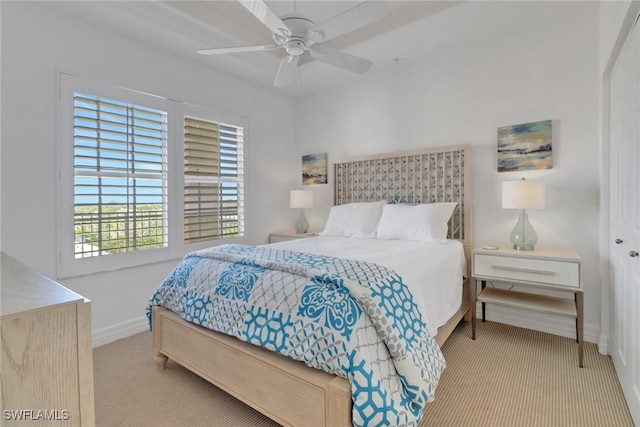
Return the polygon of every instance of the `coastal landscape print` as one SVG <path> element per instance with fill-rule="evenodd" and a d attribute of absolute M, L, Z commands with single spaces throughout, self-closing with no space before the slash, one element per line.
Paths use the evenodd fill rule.
<path fill-rule="evenodd" d="M 303 185 L 327 184 L 328 167 L 327 162 L 327 153 L 322 153 L 318 154 L 302 155 L 302 175 Z"/>
<path fill-rule="evenodd" d="M 498 128 L 498 141 L 497 145 L 498 153 L 498 172 L 504 172 L 543 169 L 549 169 L 553 167 L 552 150 L 552 120 L 546 120 L 537 122 L 508 126 Z"/>

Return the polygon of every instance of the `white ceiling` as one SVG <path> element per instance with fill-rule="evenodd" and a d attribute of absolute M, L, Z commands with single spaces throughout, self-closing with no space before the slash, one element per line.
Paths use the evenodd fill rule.
<path fill-rule="evenodd" d="M 204 56 L 196 53 L 197 49 L 205 48 L 273 44 L 270 30 L 235 0 L 181 1 L 86 1 L 41 2 L 43 6 L 84 20 L 155 47 L 271 88 L 282 56 L 286 54 L 282 49 L 270 51 Z M 385 19 L 327 41 L 327 45 L 373 61 L 377 69 L 418 60 L 443 49 L 452 49 L 479 40 L 505 36 L 512 32 L 545 25 L 549 20 L 561 19 L 572 11 L 572 2 L 478 1 L 465 2 L 450 0 L 441 1 L 425 0 L 387 0 L 387 15 Z M 316 92 L 328 87 L 349 82 L 362 77 L 317 61 L 301 61 L 298 83 L 278 89 L 294 97 Z M 267 6 L 280 17 L 295 12 L 320 23 L 359 4 L 363 0 L 266 0 Z"/>

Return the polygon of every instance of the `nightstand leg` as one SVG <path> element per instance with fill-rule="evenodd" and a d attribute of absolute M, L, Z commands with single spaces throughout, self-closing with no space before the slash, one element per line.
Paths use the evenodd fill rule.
<path fill-rule="evenodd" d="M 470 279 L 473 281 L 472 286 L 470 298 L 471 307 L 472 327 L 472 339 L 475 340 L 476 334 L 476 308 L 477 300 L 476 302 L 477 294 L 477 280 L 474 278 Z"/>
<path fill-rule="evenodd" d="M 580 344 L 579 329 L 579 317 L 580 316 L 576 315 L 575 325 L 576 331 L 576 343 Z M 578 311 L 578 294 L 576 293 L 574 293 L 574 300 L 576 307 L 576 314 Z"/>
<path fill-rule="evenodd" d="M 583 292 L 576 292 L 575 295 L 576 306 L 577 318 L 577 331 L 578 347 L 579 365 L 582 369 L 584 365 L 583 361 L 584 357 L 583 348 L 584 341 L 583 332 Z"/>
<path fill-rule="evenodd" d="M 485 322 L 485 302 L 482 302 L 482 322 Z M 483 280 L 481 282 L 481 290 L 484 290 L 486 286 L 486 282 L 487 281 Z"/>

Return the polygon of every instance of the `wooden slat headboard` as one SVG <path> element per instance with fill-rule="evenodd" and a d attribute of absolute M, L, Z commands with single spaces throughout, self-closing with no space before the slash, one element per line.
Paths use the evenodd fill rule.
<path fill-rule="evenodd" d="M 334 205 L 357 202 L 384 200 L 391 202 L 395 200 L 408 203 L 458 202 L 449 224 L 449 238 L 462 240 L 467 249 L 472 246 L 472 236 L 471 145 L 459 145 L 377 155 L 334 161 Z"/>

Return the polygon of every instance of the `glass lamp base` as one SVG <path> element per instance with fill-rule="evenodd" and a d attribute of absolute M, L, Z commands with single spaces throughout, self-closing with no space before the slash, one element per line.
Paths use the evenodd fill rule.
<path fill-rule="evenodd" d="M 303 210 L 301 209 L 297 219 L 296 222 L 295 227 L 297 234 L 303 234 L 307 232 L 309 228 L 309 225 Z"/>
<path fill-rule="evenodd" d="M 528 219 L 528 216 L 524 211 L 520 214 L 518 222 L 511 233 L 510 237 L 513 244 L 513 248 L 517 250 L 521 250 L 525 251 L 534 249 L 534 246 L 537 242 L 537 235 L 530 223 Z"/>

